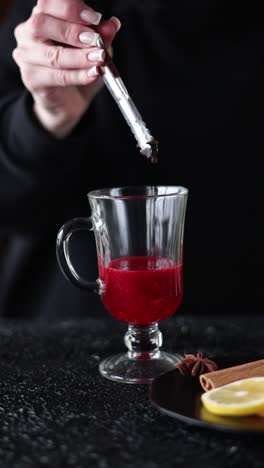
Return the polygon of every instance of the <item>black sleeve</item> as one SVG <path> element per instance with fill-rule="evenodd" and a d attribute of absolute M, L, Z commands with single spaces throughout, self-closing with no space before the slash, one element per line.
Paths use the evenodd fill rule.
<path fill-rule="evenodd" d="M 0 26 L 0 43 L 6 46 L 0 50 L 0 221 L 0 230 L 31 230 L 42 224 L 41 218 L 48 209 L 49 222 L 57 224 L 65 215 L 65 208 L 70 204 L 77 204 L 82 196 L 79 181 L 81 160 L 92 150 L 92 143 L 95 138 L 96 127 L 92 107 L 69 137 L 62 140 L 55 139 L 46 131 L 39 124 L 32 111 L 33 101 L 31 96 L 22 83 L 19 70 L 12 58 L 12 52 L 15 47 L 14 30 L 17 24 L 28 18 L 35 2 L 15 0 L 12 8 L 4 24 Z"/>

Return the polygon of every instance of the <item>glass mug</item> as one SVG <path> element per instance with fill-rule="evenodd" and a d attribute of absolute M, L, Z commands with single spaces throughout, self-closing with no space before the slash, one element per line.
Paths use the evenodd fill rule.
<path fill-rule="evenodd" d="M 63 274 L 76 286 L 99 294 L 105 307 L 114 318 L 128 323 L 128 330 L 124 339 L 128 351 L 108 357 L 100 362 L 99 371 L 105 377 L 115 381 L 129 383 L 150 383 L 155 377 L 173 368 L 182 356 L 161 351 L 162 335 L 158 328 L 158 322 L 174 314 L 180 305 L 183 297 L 183 243 L 185 216 L 188 193 L 187 188 L 175 186 L 134 186 L 102 189 L 89 192 L 88 199 L 91 209 L 91 216 L 86 218 L 75 218 L 66 223 L 60 230 L 57 237 L 57 258 Z M 94 231 L 97 255 L 99 278 L 94 281 L 88 281 L 80 276 L 71 262 L 69 244 L 71 235 L 78 230 Z"/>

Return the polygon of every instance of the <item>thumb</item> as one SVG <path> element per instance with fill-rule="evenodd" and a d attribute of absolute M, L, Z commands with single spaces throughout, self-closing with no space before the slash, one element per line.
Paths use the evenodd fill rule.
<path fill-rule="evenodd" d="M 101 23 L 97 26 L 97 30 L 98 32 L 101 36 L 104 42 L 106 49 L 109 49 L 115 37 L 121 26 L 121 22 L 118 18 L 113 16 L 113 17 L 106 21 L 101 21 Z"/>

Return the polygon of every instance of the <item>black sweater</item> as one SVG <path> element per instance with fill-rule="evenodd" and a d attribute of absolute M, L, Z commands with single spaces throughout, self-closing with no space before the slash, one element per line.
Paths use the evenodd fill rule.
<path fill-rule="evenodd" d="M 264 146 L 263 133 L 264 112 L 263 99 L 264 74 L 263 69 L 264 35 L 262 17 L 257 8 L 228 2 L 186 1 L 90 1 L 90 5 L 107 15 L 114 14 L 121 19 L 123 25 L 114 43 L 115 61 L 127 86 L 151 132 L 160 142 L 159 164 L 153 165 L 139 154 L 134 138 L 108 91 L 104 89 L 96 98 L 91 108 L 71 135 L 59 142 L 40 127 L 32 112 L 32 99 L 21 83 L 19 70 L 11 56 L 15 43 L 13 32 L 15 25 L 28 17 L 35 2 L 31 0 L 17 0 L 5 22 L 0 28 L 0 245 L 0 315 L 12 317 L 68 317 L 106 314 L 98 296 L 80 291 L 65 280 L 58 266 L 56 258 L 56 235 L 61 225 L 71 217 L 90 215 L 86 194 L 90 190 L 98 187 L 143 184 L 177 184 L 189 188 L 184 245 L 184 272 L 185 296 L 180 310 L 189 313 L 262 312 L 264 305 L 263 274 L 263 174 L 261 167 Z M 93 280 L 98 275 L 93 234 L 78 235 L 73 242 L 74 258 L 81 272 Z"/>

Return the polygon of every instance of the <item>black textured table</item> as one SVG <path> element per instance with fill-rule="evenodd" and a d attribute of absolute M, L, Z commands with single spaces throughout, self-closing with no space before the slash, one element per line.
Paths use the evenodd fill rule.
<path fill-rule="evenodd" d="M 151 405 L 148 396 L 148 386 L 113 383 L 100 376 L 97 368 L 90 365 L 89 356 L 94 355 L 101 357 L 123 349 L 123 337 L 126 327 L 110 317 L 103 320 L 91 319 L 47 324 L 39 322 L 32 323 L 0 322 L 0 456 L 1 468 L 70 467 L 162 468 L 179 467 L 183 468 L 264 467 L 264 435 L 243 435 L 219 432 L 191 426 L 162 414 Z M 189 353 L 200 351 L 212 357 L 232 355 L 236 357 L 261 358 L 264 354 L 264 318 L 254 316 L 214 319 L 207 317 L 184 317 L 179 315 L 161 323 L 160 327 L 164 334 L 164 348 Z"/>

